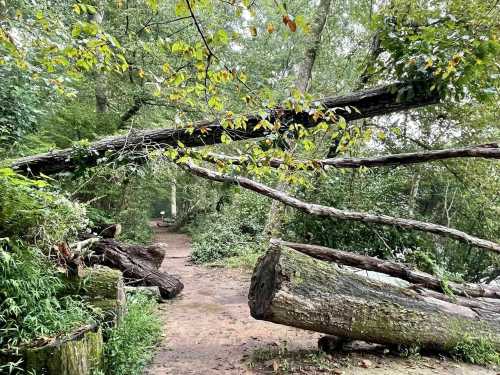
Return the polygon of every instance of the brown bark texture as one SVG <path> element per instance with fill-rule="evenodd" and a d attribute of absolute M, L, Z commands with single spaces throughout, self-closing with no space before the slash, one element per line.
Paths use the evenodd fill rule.
<path fill-rule="evenodd" d="M 326 261 L 370 271 L 378 272 L 416 284 L 420 287 L 441 292 L 449 291 L 456 295 L 467 297 L 483 297 L 500 299 L 500 288 L 496 288 L 492 286 L 473 284 L 462 284 L 454 282 L 445 282 L 430 274 L 413 269 L 407 265 L 395 262 L 362 255 L 344 251 L 337 250 L 321 246 L 284 241 L 272 238 L 271 243 L 278 246 L 285 246 L 320 260 Z"/>
<path fill-rule="evenodd" d="M 121 270 L 128 283 L 135 286 L 139 285 L 146 286 L 158 286 L 162 297 L 166 299 L 172 298 L 182 291 L 183 285 L 181 281 L 176 277 L 167 273 L 158 270 L 165 254 L 164 249 L 156 246 L 144 247 L 124 244 L 112 239 L 103 239 L 92 246 L 92 254 L 86 258 L 86 263 L 90 265 L 96 264 L 100 264 Z"/>

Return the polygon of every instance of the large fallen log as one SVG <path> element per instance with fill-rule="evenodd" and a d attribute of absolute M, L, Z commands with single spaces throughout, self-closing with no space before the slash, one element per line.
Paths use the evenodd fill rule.
<path fill-rule="evenodd" d="M 155 129 L 106 138 L 92 143 L 86 153 L 82 153 L 82 149 L 74 149 L 70 148 L 18 159 L 12 163 L 11 167 L 20 173 L 37 175 L 41 172 L 47 174 L 74 170 L 80 166 L 95 166 L 108 152 L 135 152 L 153 147 L 178 146 L 179 140 L 187 147 L 203 146 L 222 143 L 221 139 L 223 135 L 231 137 L 234 141 L 265 137 L 269 131 L 258 125 L 262 118 L 261 115 L 248 114 L 245 129 L 226 129 L 217 121 L 202 121 L 189 128 L 184 127 Z M 388 114 L 395 112 L 437 103 L 440 99 L 435 90 L 431 92 L 429 82 L 417 81 L 391 84 L 338 97 L 326 98 L 317 101 L 323 108 L 335 110 L 336 115 L 344 117 L 348 121 Z M 282 124 L 289 124 L 298 123 L 308 128 L 315 126 L 322 119 L 317 119 L 307 110 L 297 113 L 292 109 L 280 108 L 269 111 L 267 120 L 273 123 L 279 119 Z M 285 131 L 288 125 L 283 125 L 281 131 Z"/>
<path fill-rule="evenodd" d="M 104 239 L 94 244 L 92 248 L 92 253 L 86 257 L 86 263 L 90 265 L 96 264 L 100 264 L 119 269 L 123 272 L 124 277 L 130 281 L 132 285 L 154 286 L 158 286 L 161 294 L 162 298 L 174 298 L 183 288 L 183 284 L 178 278 L 167 273 L 162 272 L 157 269 L 164 257 L 164 251 L 156 247 L 142 247 L 124 244 L 112 239 Z M 148 251 L 148 249 L 155 249 L 155 252 Z"/>
<path fill-rule="evenodd" d="M 479 297 L 496 298 L 500 299 L 500 288 L 492 286 L 451 282 L 445 282 L 430 274 L 412 269 L 404 264 L 348 252 L 333 249 L 316 245 L 289 242 L 276 239 L 271 239 L 271 244 L 285 246 L 301 252 L 314 258 L 371 271 L 382 273 L 408 281 L 421 287 L 445 293 L 445 289 L 453 294 L 468 297 Z"/>
<path fill-rule="evenodd" d="M 328 263 L 315 259 L 284 246 L 272 246 L 265 256 L 261 258 L 254 271 L 249 294 L 249 303 L 251 314 L 254 318 L 295 327 L 353 339 L 383 344 L 399 344 L 437 350 L 451 350 L 465 340 L 489 340 L 498 351 L 500 351 L 500 302 L 496 299 L 460 297 L 453 299 L 439 293 L 407 289 L 371 280 Z"/>

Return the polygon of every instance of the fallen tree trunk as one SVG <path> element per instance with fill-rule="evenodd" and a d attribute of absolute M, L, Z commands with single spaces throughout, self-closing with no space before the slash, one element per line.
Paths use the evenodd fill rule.
<path fill-rule="evenodd" d="M 183 288 L 183 284 L 178 278 L 167 273 L 156 270 L 165 256 L 164 250 L 157 247 L 143 247 L 123 244 L 111 239 L 104 239 L 94 244 L 92 254 L 86 258 L 86 263 L 91 265 L 96 264 L 100 264 L 119 269 L 123 272 L 124 277 L 130 280 L 132 285 L 154 286 L 158 286 L 162 297 L 167 299 L 175 297 Z"/>
<path fill-rule="evenodd" d="M 235 141 L 240 140 L 259 138 L 266 136 L 269 131 L 258 125 L 262 118 L 260 115 L 250 115 L 246 116 L 247 120 L 245 129 L 226 129 L 217 121 L 203 121 L 195 124 L 191 127 L 155 129 L 107 138 L 92 143 L 86 154 L 82 154 L 82 150 L 76 150 L 70 148 L 27 157 L 16 160 L 10 166 L 19 173 L 37 175 L 41 173 L 48 174 L 74 170 L 81 166 L 95 166 L 108 152 L 135 152 L 153 147 L 178 146 L 178 142 L 182 142 L 186 147 L 202 146 L 222 143 L 221 139 L 222 135 L 229 136 Z M 342 116 L 348 121 L 388 114 L 395 112 L 437 103 L 439 99 L 438 93 L 429 91 L 429 82 L 418 81 L 392 84 L 354 93 L 349 95 L 331 98 L 325 98 L 317 101 L 326 109 L 335 109 L 336 116 Z M 299 123 L 308 128 L 315 126 L 322 119 L 317 119 L 307 110 L 297 113 L 292 109 L 277 108 L 268 112 L 267 120 L 273 123 L 279 119 L 282 124 L 287 124 Z M 283 125 L 281 131 L 285 131 L 287 127 Z"/>
<path fill-rule="evenodd" d="M 315 245 L 296 243 L 272 239 L 271 244 L 279 246 L 286 246 L 317 259 L 358 268 L 369 271 L 382 273 L 405 280 L 413 284 L 417 284 L 421 287 L 433 290 L 443 293 L 445 288 L 454 294 L 466 297 L 478 297 L 495 298 L 500 299 L 500 288 L 496 288 L 492 286 L 472 284 L 463 284 L 452 282 L 445 282 L 430 274 L 412 269 L 406 265 L 376 258 Z"/>
<path fill-rule="evenodd" d="M 295 327 L 353 339 L 383 344 L 400 344 L 436 350 L 451 350 L 465 340 L 489 340 L 496 350 L 500 351 L 500 301 L 495 299 L 477 298 L 463 298 L 451 299 L 441 294 L 442 298 L 435 298 L 433 295 L 370 280 L 348 271 L 344 271 L 333 265 L 315 259 L 283 246 L 272 246 L 265 256 L 261 258 L 254 271 L 249 294 L 249 303 L 251 314 L 254 318 Z"/>

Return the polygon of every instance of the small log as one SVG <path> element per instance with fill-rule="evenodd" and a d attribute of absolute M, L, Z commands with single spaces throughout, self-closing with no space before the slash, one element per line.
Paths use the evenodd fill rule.
<path fill-rule="evenodd" d="M 92 228 L 92 232 L 95 232 L 99 237 L 106 238 L 115 238 L 121 233 L 122 229 L 122 228 L 121 224 L 117 223 L 118 224 L 103 224 L 95 226 Z"/>
<path fill-rule="evenodd" d="M 104 239 L 93 245 L 93 253 L 86 258 L 86 263 L 91 265 L 96 264 L 100 264 L 121 270 L 123 274 L 133 285 L 154 286 L 158 286 L 162 297 L 167 299 L 175 297 L 183 288 L 182 282 L 176 277 L 164 272 L 158 271 L 157 268 L 164 256 L 164 249 L 148 247 L 143 247 L 124 244 L 111 239 Z"/>
<path fill-rule="evenodd" d="M 413 290 L 367 279 L 357 274 L 343 270 L 336 266 L 310 257 L 287 247 L 275 245 L 260 260 L 253 273 L 249 295 L 249 303 L 251 314 L 254 318 L 332 335 L 381 344 L 401 344 L 410 346 L 417 345 L 423 348 L 434 350 L 450 350 L 464 341 L 465 335 L 472 340 L 489 339 L 497 350 L 500 351 L 500 303 L 497 299 L 477 298 L 459 298 L 456 304 L 452 300 L 438 299 L 431 295 L 421 294 Z M 475 307 L 467 306 L 467 302 L 473 303 Z"/>
<path fill-rule="evenodd" d="M 440 292 L 444 292 L 444 282 L 438 278 L 430 274 L 412 269 L 406 265 L 394 262 L 333 249 L 321 246 L 289 242 L 275 239 L 271 239 L 271 243 L 277 245 L 287 246 L 317 259 L 327 261 L 371 271 L 382 273 L 398 278 L 402 279 L 425 288 Z M 500 298 L 500 288 L 486 285 L 468 284 L 462 284 L 454 282 L 446 282 L 446 288 L 456 295 L 468 297 L 475 297 Z"/>

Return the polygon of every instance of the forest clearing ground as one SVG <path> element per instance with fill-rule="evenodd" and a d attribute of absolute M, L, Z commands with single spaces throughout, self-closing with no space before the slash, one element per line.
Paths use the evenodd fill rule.
<path fill-rule="evenodd" d="M 161 313 L 165 326 L 165 337 L 145 374 L 152 375 L 175 374 L 264 374 L 281 373 L 310 374 L 325 373 L 351 375 L 358 374 L 396 374 L 495 375 L 496 371 L 480 367 L 423 357 L 408 359 L 361 353 L 340 354 L 332 356 L 318 356 L 316 350 L 319 334 L 256 320 L 250 316 L 247 300 L 250 274 L 237 270 L 193 265 L 190 261 L 191 244 L 188 235 L 169 232 L 167 228 L 155 226 L 155 242 L 167 244 L 167 254 L 162 265 L 162 270 L 179 276 L 184 284 L 184 289 L 180 296 L 161 305 Z M 360 366 L 362 360 L 369 360 L 369 369 Z"/>

